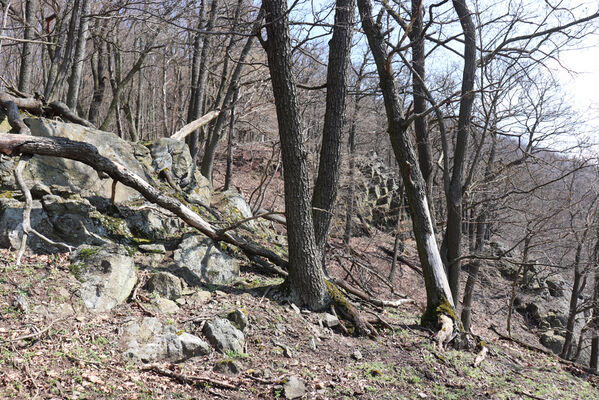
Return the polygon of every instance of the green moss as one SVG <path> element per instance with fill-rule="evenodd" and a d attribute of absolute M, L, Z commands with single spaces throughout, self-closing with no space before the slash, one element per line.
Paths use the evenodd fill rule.
<path fill-rule="evenodd" d="M 349 302 L 346 298 L 339 290 L 334 284 L 327 280 L 324 281 L 327 287 L 328 292 L 336 308 L 344 315 L 351 315 L 353 306 Z"/>
<path fill-rule="evenodd" d="M 439 315 L 443 314 L 448 316 L 455 321 L 459 321 L 454 309 L 448 301 L 444 296 L 442 296 L 439 304 L 427 308 L 421 318 L 421 326 L 429 328 L 436 329 L 438 324 L 438 319 Z"/>
<path fill-rule="evenodd" d="M 69 266 L 69 270 L 74 277 L 79 281 L 81 282 L 82 281 L 81 277 L 87 266 L 86 264 L 79 262 L 75 262 L 77 263 L 71 263 Z"/>
<path fill-rule="evenodd" d="M 100 247 L 85 247 L 80 249 L 78 253 L 78 257 L 83 260 L 85 260 L 92 256 L 96 254 L 100 251 Z"/>
<path fill-rule="evenodd" d="M 0 194 L 0 198 L 5 198 L 10 199 L 14 198 L 13 196 L 13 192 L 11 191 L 5 191 L 1 193 Z"/>

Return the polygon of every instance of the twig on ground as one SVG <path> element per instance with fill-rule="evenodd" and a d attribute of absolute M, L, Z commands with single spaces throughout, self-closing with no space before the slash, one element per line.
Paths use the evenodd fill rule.
<path fill-rule="evenodd" d="M 48 332 L 55 323 L 60 322 L 66 319 L 67 318 L 59 318 L 61 319 L 56 319 L 51 322 L 47 327 L 37 332 L 31 334 L 25 335 L 11 339 L 6 340 L 9 342 L 17 342 L 28 339 L 36 338 L 41 336 L 45 333 Z"/>
<path fill-rule="evenodd" d="M 237 390 L 238 386 L 233 385 L 229 383 L 219 380 L 205 376 L 187 375 L 182 374 L 171 371 L 161 367 L 155 364 L 152 364 L 139 368 L 143 371 L 149 371 L 164 376 L 169 377 L 176 380 L 181 383 L 194 385 L 201 384 L 209 384 L 221 388 L 231 390 Z"/>

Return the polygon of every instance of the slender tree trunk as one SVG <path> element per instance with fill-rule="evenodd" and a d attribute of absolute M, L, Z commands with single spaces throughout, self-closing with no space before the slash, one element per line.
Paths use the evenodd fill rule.
<path fill-rule="evenodd" d="M 574 265 L 574 278 L 571 296 L 569 306 L 568 318 L 566 326 L 566 331 L 564 345 L 560 354 L 560 358 L 568 359 L 570 355 L 574 334 L 574 328 L 577 314 L 578 302 L 578 298 L 580 294 L 583 277 L 580 264 L 581 260 L 581 254 L 583 245 L 582 241 L 577 244 Z"/>
<path fill-rule="evenodd" d="M 106 72 L 106 52 L 107 46 L 102 37 L 105 32 L 105 23 L 100 29 L 100 37 L 94 37 L 94 46 L 96 51 L 95 62 L 93 62 L 94 58 L 92 58 L 92 70 L 94 77 L 94 89 L 91 103 L 88 112 L 88 120 L 95 125 L 98 119 L 99 111 L 105 95 L 106 83 L 107 77 L 105 76 Z"/>
<path fill-rule="evenodd" d="M 208 54 L 212 38 L 211 35 L 201 35 L 199 32 L 196 36 L 194 44 L 194 58 L 192 66 L 192 99 L 188 113 L 188 122 L 192 122 L 203 114 L 203 110 L 206 86 L 208 63 Z M 199 131 L 195 131 L 185 139 L 189 147 L 192 160 L 196 161 L 199 145 Z M 205 26 L 206 31 L 212 30 L 216 19 L 217 9 L 217 0 L 212 0 L 208 21 Z M 200 30 L 204 26 L 203 22 L 204 14 L 204 0 L 202 3 L 200 13 Z"/>
<path fill-rule="evenodd" d="M 201 174 L 212 182 L 213 167 L 217 146 L 221 136 L 221 132 L 225 124 L 227 115 L 224 109 L 231 106 L 234 95 L 239 85 L 240 78 L 244 67 L 245 62 L 250 52 L 257 35 L 253 34 L 247 38 L 247 40 L 242 50 L 237 64 L 233 73 L 222 104 L 223 111 L 220 113 L 215 122 L 210 136 L 206 142 L 206 148 L 201 163 Z M 256 33 L 261 24 L 257 21 L 253 23 L 252 33 Z"/>
<path fill-rule="evenodd" d="M 232 179 L 233 151 L 233 141 L 235 122 L 235 104 L 238 98 L 239 89 L 237 89 L 234 95 L 232 108 L 231 109 L 229 127 L 228 137 L 227 154 L 227 160 L 225 178 L 224 191 L 229 190 L 231 185 Z"/>
<path fill-rule="evenodd" d="M 591 344 L 590 367 L 593 372 L 598 373 L 599 350 L 599 271 L 596 270 L 594 280 L 593 303 L 591 322 L 590 325 L 592 334 L 591 335 Z M 595 268 L 597 268 L 597 260 L 595 260 Z"/>
<path fill-rule="evenodd" d="M 31 81 L 33 66 L 33 45 L 35 44 L 26 41 L 23 44 L 21 56 L 21 62 L 19 75 L 18 88 L 21 92 L 30 93 L 31 89 Z M 38 7 L 37 0 L 25 0 L 25 17 L 24 40 L 33 40 L 35 33 L 35 15 Z"/>
<path fill-rule="evenodd" d="M 411 43 L 412 55 L 412 76 L 413 97 L 414 101 L 413 105 L 415 114 L 423 114 L 426 110 L 425 65 L 425 50 L 423 30 L 423 13 L 422 0 L 411 0 L 412 16 L 412 26 L 409 32 L 409 38 Z M 422 116 L 416 118 L 414 122 L 414 131 L 417 142 L 418 159 L 420 168 L 427 187 L 427 197 L 432 201 L 429 201 L 429 206 L 433 227 L 436 227 L 433 197 L 433 169 L 432 150 L 429 137 L 429 132 L 427 128 L 426 117 Z"/>
<path fill-rule="evenodd" d="M 459 113 L 452 176 L 446 196 L 448 209 L 446 234 L 447 252 L 447 265 L 448 277 L 453 297 L 458 299 L 459 291 L 461 264 L 459 260 L 461 256 L 462 228 L 463 173 L 466 160 L 470 130 L 470 122 L 472 114 L 472 107 L 474 100 L 474 86 L 476 62 L 476 35 L 473 21 L 465 0 L 453 0 L 454 9 L 458 15 L 464 34 L 464 62 Z"/>
<path fill-rule="evenodd" d="M 316 245 L 324 260 L 325 247 L 335 204 L 339 182 L 339 173 L 341 158 L 341 150 L 345 120 L 344 116 L 346 107 L 348 68 L 350 59 L 355 8 L 355 0 L 336 0 L 336 6 L 335 21 L 332 38 L 329 44 L 329 54 L 327 76 L 326 104 L 317 179 L 315 183 L 312 201 L 314 226 Z"/>
<path fill-rule="evenodd" d="M 80 20 L 77 40 L 71 74 L 68 81 L 69 85 L 66 104 L 73 112 L 77 107 L 81 80 L 85 57 L 88 31 L 89 19 L 88 15 L 90 11 L 90 0 L 81 0 L 81 5 Z"/>
<path fill-rule="evenodd" d="M 448 314 L 455 308 L 454 301 L 437 245 L 431 219 L 426 192 L 426 184 L 420 170 L 414 147 L 415 146 L 404 122 L 404 117 L 391 65 L 387 63 L 387 54 L 382 32 L 373 19 L 373 10 L 370 0 L 357 0 L 363 28 L 376 63 L 388 121 L 388 131 L 395 156 L 400 168 L 411 215 L 415 237 L 425 280 L 427 296 L 427 308 L 421 321 L 425 325 L 437 325 L 438 314 L 443 312 L 443 307 Z M 457 319 L 454 313 L 451 318 Z"/>
<path fill-rule="evenodd" d="M 276 108 L 285 176 L 284 183 L 287 229 L 289 252 L 289 275 L 287 281 L 290 287 L 292 300 L 316 310 L 322 309 L 331 303 L 324 279 L 324 274 L 315 241 L 310 200 L 309 172 L 307 166 L 307 155 L 303 138 L 299 110 L 297 103 L 296 88 L 292 70 L 291 51 L 287 13 L 287 3 L 283 0 L 263 0 L 266 22 L 267 40 L 264 44 L 266 49 Z"/>

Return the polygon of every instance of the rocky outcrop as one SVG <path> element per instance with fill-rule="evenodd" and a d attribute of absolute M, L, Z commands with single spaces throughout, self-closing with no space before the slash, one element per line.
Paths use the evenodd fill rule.
<path fill-rule="evenodd" d="M 157 318 L 144 317 L 144 318 L 132 321 L 125 325 L 121 330 L 120 335 L 125 359 L 138 362 L 151 362 L 162 361 L 181 362 L 193 357 L 210 354 L 210 348 L 208 344 L 197 336 L 177 330 L 174 325 L 168 325 L 162 324 Z"/>
<path fill-rule="evenodd" d="M 233 190 L 227 190 L 227 191 L 216 193 L 213 197 L 211 205 L 220 210 L 223 214 L 226 217 L 231 221 L 237 221 L 252 217 L 253 215 L 252 210 L 242 195 Z M 255 226 L 255 221 L 253 220 L 245 223 L 245 227 L 254 228 Z"/>
<path fill-rule="evenodd" d="M 84 246 L 79 247 L 72 255 L 71 271 L 83 283 L 80 292 L 80 296 L 85 306 L 90 310 L 96 312 L 104 312 L 110 310 L 127 299 L 133 289 L 136 282 L 135 266 L 125 247 L 120 245 L 108 244 L 102 247 Z"/>
<path fill-rule="evenodd" d="M 174 258 L 177 270 L 190 284 L 223 284 L 231 282 L 239 276 L 239 261 L 223 252 L 212 240 L 206 237 L 197 235 L 193 235 L 184 239 L 174 253 Z"/>
<path fill-rule="evenodd" d="M 181 296 L 183 290 L 180 278 L 179 278 L 174 275 L 167 272 L 157 272 L 151 276 L 146 285 L 146 289 L 151 293 L 155 293 L 170 300 L 175 300 Z"/>

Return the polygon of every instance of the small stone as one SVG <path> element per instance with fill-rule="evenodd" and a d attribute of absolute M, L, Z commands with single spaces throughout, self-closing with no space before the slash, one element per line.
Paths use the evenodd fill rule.
<path fill-rule="evenodd" d="M 164 314 L 169 314 L 177 312 L 179 308 L 175 302 L 171 300 L 162 297 L 158 297 L 151 302 L 157 312 Z"/>
<path fill-rule="evenodd" d="M 17 309 L 22 313 L 26 313 L 28 309 L 28 303 L 27 299 L 24 295 L 20 294 L 16 294 L 18 295 L 15 295 L 12 302 L 12 306 Z"/>
<path fill-rule="evenodd" d="M 358 361 L 362 359 L 363 357 L 362 353 L 358 350 L 356 350 L 351 354 L 352 358 Z"/>
<path fill-rule="evenodd" d="M 242 365 L 238 361 L 229 359 L 223 359 L 225 360 L 218 361 L 215 365 L 213 369 L 214 372 L 220 373 L 228 375 L 239 375 L 242 371 Z"/>
<path fill-rule="evenodd" d="M 142 244 L 138 246 L 139 250 L 146 253 L 161 254 L 165 254 L 166 252 L 165 246 L 161 244 Z"/>
<path fill-rule="evenodd" d="M 331 314 L 327 313 L 325 313 L 324 316 L 324 325 L 329 328 L 332 328 L 339 325 L 340 324 L 339 319 L 335 316 Z"/>
<path fill-rule="evenodd" d="M 302 397 L 306 392 L 306 388 L 304 383 L 300 379 L 295 376 L 290 376 L 283 384 L 283 389 L 285 398 L 290 399 L 294 399 Z"/>
<path fill-rule="evenodd" d="M 177 299 L 176 298 L 175 303 L 178 305 L 182 305 L 186 304 L 186 302 L 185 298 L 182 297 Z"/>
<path fill-rule="evenodd" d="M 209 302 L 212 296 L 212 295 L 209 291 L 199 290 L 194 293 L 188 300 L 188 304 L 198 307 Z"/>
<path fill-rule="evenodd" d="M 293 303 L 291 303 L 291 307 L 295 313 L 299 315 L 301 312 L 301 311 L 298 306 Z"/>
<path fill-rule="evenodd" d="M 248 319 L 245 311 L 241 309 L 236 309 L 228 314 L 227 317 L 228 320 L 231 321 L 236 328 L 242 331 L 246 331 L 245 330 L 248 325 Z"/>
<path fill-rule="evenodd" d="M 423 392 L 418 392 L 418 396 L 423 399 L 428 397 L 427 394 L 426 394 Z"/>

